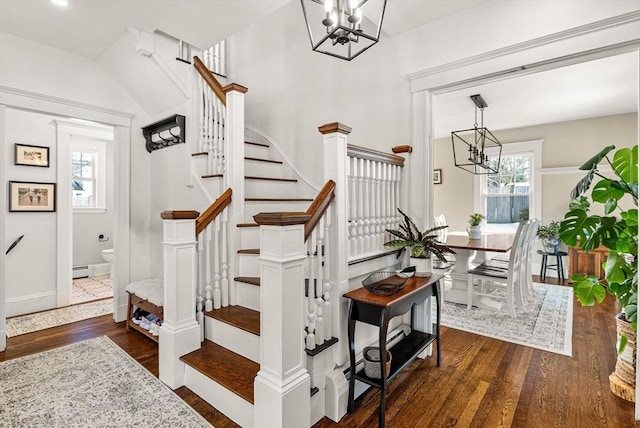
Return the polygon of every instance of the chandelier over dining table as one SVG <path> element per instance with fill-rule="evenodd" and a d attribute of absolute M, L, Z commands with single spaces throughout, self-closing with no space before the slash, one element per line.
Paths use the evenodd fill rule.
<path fill-rule="evenodd" d="M 488 105 L 481 95 L 477 94 L 470 96 L 475 105 L 475 122 L 473 128 L 451 132 L 454 160 L 455 166 L 477 175 L 490 174 L 494 174 L 498 173 L 502 149 L 502 145 L 492 133 L 484 125 L 483 114 L 485 109 Z M 489 152 L 491 152 L 492 156 L 497 155 L 497 161 L 489 160 Z M 480 125 L 478 125 L 478 108 L 480 111 Z"/>
<path fill-rule="evenodd" d="M 378 42 L 380 35 L 383 18 L 387 0 L 301 0 L 302 7 L 313 51 L 350 61 Z"/>

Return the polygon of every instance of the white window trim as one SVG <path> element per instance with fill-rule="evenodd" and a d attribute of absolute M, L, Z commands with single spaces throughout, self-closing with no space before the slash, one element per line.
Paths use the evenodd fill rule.
<path fill-rule="evenodd" d="M 90 152 L 95 152 L 97 160 L 94 173 L 95 183 L 95 197 L 96 199 L 95 206 L 89 207 L 73 207 L 73 213 L 102 213 L 106 212 L 106 202 L 107 197 L 106 192 L 107 170 L 106 169 L 107 145 L 108 141 L 97 139 L 90 139 L 83 137 L 73 135 L 71 139 L 70 148 L 70 154 L 75 151 Z"/>
<path fill-rule="evenodd" d="M 509 143 L 502 145 L 502 156 L 520 155 L 529 153 L 533 153 L 533 162 L 530 187 L 530 193 L 532 196 L 530 201 L 529 214 L 529 218 L 542 218 L 542 148 L 544 140 L 532 140 L 523 142 Z M 474 175 L 474 212 L 484 213 L 483 198 L 483 187 L 486 180 L 486 175 Z M 498 148 L 486 148 L 487 156 L 498 156 Z"/>

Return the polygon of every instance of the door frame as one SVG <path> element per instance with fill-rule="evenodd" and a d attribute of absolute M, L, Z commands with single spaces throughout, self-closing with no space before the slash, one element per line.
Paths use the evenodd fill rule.
<path fill-rule="evenodd" d="M 114 244 L 116 271 L 114 280 L 114 298 L 113 317 L 116 322 L 123 321 L 126 317 L 127 302 L 125 288 L 130 281 L 130 191 L 131 183 L 130 164 L 131 130 L 134 114 L 76 101 L 0 85 L 0 129 L 5 129 L 6 108 L 22 109 L 64 118 L 76 118 L 106 124 L 114 127 L 114 152 L 113 163 L 114 185 Z M 72 274 L 72 268 L 70 264 L 72 247 L 67 240 L 57 239 L 57 260 L 58 282 L 62 271 L 68 270 L 67 274 L 70 282 Z M 0 352 L 6 348 L 6 316 L 4 287 L 0 287 Z M 69 225 L 72 220 L 72 213 L 69 209 L 66 215 L 57 213 L 57 227 L 58 233 Z M 6 224 L 7 208 L 6 198 L 0 198 L 0 225 Z M 5 283 L 6 273 L 6 258 L 4 253 L 0 251 L 0 279 Z M 0 155 L 0 165 L 6 165 L 6 150 L 1 150 Z M 5 168 L 0 168 L 0 183 L 6 183 Z M 0 227 L 0 242 L 5 242 L 6 236 L 5 227 Z M 4 132 L 0 132 L 0 147 L 6 147 Z M 66 263 L 63 270 L 59 264 L 61 260 L 69 260 L 68 269 Z"/>

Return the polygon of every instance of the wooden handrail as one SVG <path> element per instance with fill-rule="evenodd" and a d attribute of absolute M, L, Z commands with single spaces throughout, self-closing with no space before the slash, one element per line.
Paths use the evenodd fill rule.
<path fill-rule="evenodd" d="M 196 220 L 196 236 L 198 235 L 215 219 L 231 202 L 232 189 L 229 188 L 219 197 L 201 214 L 200 214 Z"/>
<path fill-rule="evenodd" d="M 336 184 L 333 180 L 329 180 L 323 187 L 306 212 L 306 214 L 311 215 L 311 218 L 305 223 L 305 243 L 326 211 L 329 205 L 335 197 L 335 190 Z"/>
<path fill-rule="evenodd" d="M 383 152 L 369 148 L 347 144 L 347 155 L 350 157 L 354 157 L 358 158 L 371 160 L 379 162 L 386 163 L 403 167 L 405 159 L 401 156 L 396 155 Z"/>
<path fill-rule="evenodd" d="M 400 153 L 412 153 L 413 149 L 412 146 L 408 145 L 401 145 L 397 146 L 394 146 L 392 149 L 393 153 L 397 154 Z"/>
<path fill-rule="evenodd" d="M 223 105 L 226 105 L 226 93 L 221 85 L 206 66 L 199 58 L 198 56 L 194 56 L 194 67 L 203 78 L 208 85 L 213 91 L 216 95 L 221 101 Z"/>

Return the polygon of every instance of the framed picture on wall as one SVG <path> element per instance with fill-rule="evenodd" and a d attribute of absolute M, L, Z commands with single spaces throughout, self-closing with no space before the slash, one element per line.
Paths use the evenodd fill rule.
<path fill-rule="evenodd" d="M 9 181 L 9 212 L 56 212 L 56 183 L 25 182 Z"/>
<path fill-rule="evenodd" d="M 442 184 L 442 173 L 441 169 L 434 169 L 433 174 L 433 183 L 436 184 Z"/>
<path fill-rule="evenodd" d="M 50 167 L 49 154 L 49 147 L 28 145 L 16 143 L 15 146 L 15 165 L 21 165 L 43 167 Z"/>

